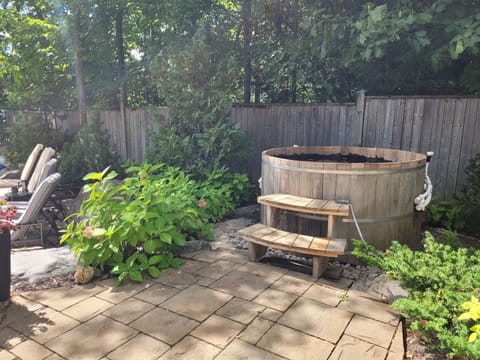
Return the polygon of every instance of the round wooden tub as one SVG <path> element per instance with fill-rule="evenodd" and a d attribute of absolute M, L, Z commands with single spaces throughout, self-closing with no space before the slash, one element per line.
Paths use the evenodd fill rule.
<path fill-rule="evenodd" d="M 270 149 L 262 152 L 262 195 L 280 193 L 329 200 L 348 200 L 352 205 L 365 240 L 380 249 L 385 250 L 395 240 L 417 248 L 420 236 L 421 216 L 415 209 L 414 198 L 425 190 L 423 188 L 425 175 L 426 155 L 406 151 L 378 148 L 340 147 L 288 147 Z M 364 156 L 370 158 L 383 158 L 390 162 L 372 163 L 355 163 L 300 161 L 282 158 L 278 155 L 315 154 L 327 155 L 338 154 L 347 155 L 351 154 Z M 311 235 L 323 235 L 324 230 L 319 221 L 288 215 L 282 221 L 281 226 L 284 230 Z M 351 213 L 349 218 L 336 222 L 334 229 L 336 237 L 359 238 Z"/>

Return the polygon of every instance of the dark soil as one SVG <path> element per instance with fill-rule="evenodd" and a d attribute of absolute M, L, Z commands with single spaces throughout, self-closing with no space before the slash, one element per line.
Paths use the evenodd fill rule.
<path fill-rule="evenodd" d="M 338 163 L 387 163 L 392 161 L 387 160 L 382 157 L 378 157 L 372 158 L 361 155 L 355 154 L 349 154 L 345 155 L 341 154 L 333 154 L 327 155 L 325 154 L 303 153 L 301 154 L 289 154 L 291 155 L 283 154 L 275 155 L 275 157 L 292 160 L 303 161 L 319 162 Z"/>

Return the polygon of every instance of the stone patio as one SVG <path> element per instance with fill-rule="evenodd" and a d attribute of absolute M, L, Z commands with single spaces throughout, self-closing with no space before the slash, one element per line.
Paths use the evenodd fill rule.
<path fill-rule="evenodd" d="M 383 302 L 365 293 L 344 289 L 343 285 L 321 279 L 317 281 L 306 275 L 259 263 L 249 263 L 244 252 L 224 249 L 191 253 L 179 270 L 169 270 L 157 279 L 150 279 L 141 284 L 126 283 L 116 289 L 113 278 L 88 285 L 53 289 L 27 293 L 14 297 L 0 326 L 0 360 L 18 359 L 162 359 L 221 359 L 292 359 L 338 360 L 363 359 L 401 360 L 404 354 L 402 326 L 399 315 Z"/>

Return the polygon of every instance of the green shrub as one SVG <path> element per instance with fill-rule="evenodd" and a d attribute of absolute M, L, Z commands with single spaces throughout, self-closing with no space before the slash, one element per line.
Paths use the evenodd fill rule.
<path fill-rule="evenodd" d="M 196 188 L 196 183 L 178 169 L 162 169 L 162 165 L 145 165 L 141 167 L 133 167 L 126 170 L 129 176 L 119 185 L 113 185 L 111 181 L 116 176 L 115 172 L 90 173 L 84 180 L 94 180 L 93 184 L 86 185 L 85 190 L 90 191 L 89 197 L 84 201 L 77 216 L 84 217 L 82 221 L 70 223 L 61 239 L 62 243 L 66 242 L 84 266 L 94 266 L 96 275 L 109 271 L 118 276 L 118 284 L 128 277 L 135 281 L 142 281 L 143 277 L 142 273 L 147 272 L 153 277 L 160 276 L 160 271 L 171 266 L 176 267 L 180 265 L 180 260 L 174 256 L 175 250 L 184 244 L 186 240 L 200 236 L 212 239 L 211 227 L 202 216 L 198 206 L 198 200 L 190 189 Z"/>
<path fill-rule="evenodd" d="M 389 276 L 400 281 L 402 287 L 409 291 L 411 296 L 394 301 L 393 307 L 401 311 L 411 322 L 412 329 L 418 330 L 431 341 L 432 347 L 456 357 L 480 358 L 480 342 L 468 342 L 469 328 L 465 321 L 458 319 L 462 311 L 461 304 L 471 299 L 472 296 L 478 296 L 480 291 L 480 251 L 467 248 L 454 249 L 450 246 L 436 242 L 432 235 L 428 231 L 425 235 L 425 242 L 424 251 L 413 251 L 405 245 L 394 242 L 389 250 L 383 253 L 371 246 L 356 240 L 354 253 L 360 258 L 386 271 Z"/>
<path fill-rule="evenodd" d="M 14 168 L 18 168 L 19 164 L 25 162 L 35 145 L 40 143 L 46 146 L 52 147 L 59 152 L 62 149 L 65 138 L 65 134 L 59 130 L 53 129 L 44 113 L 36 112 L 26 112 L 17 114 L 15 122 L 9 123 L 6 129 L 8 136 L 8 141 L 5 148 L 6 151 L 5 156 L 10 167 Z"/>
<path fill-rule="evenodd" d="M 206 218 L 213 222 L 219 221 L 226 215 L 228 211 L 232 211 L 241 204 L 250 200 L 252 186 L 251 185 L 246 174 L 233 173 L 225 167 L 221 167 L 210 172 L 204 175 L 204 179 L 198 180 L 198 187 L 196 190 L 196 194 L 199 199 L 204 200 L 203 206 Z"/>
<path fill-rule="evenodd" d="M 438 196 L 434 196 L 431 203 L 427 206 L 427 222 L 430 226 L 439 227 L 453 231 L 461 232 L 465 229 L 466 219 L 465 206 L 460 200 L 456 199 L 441 200 Z"/>
<path fill-rule="evenodd" d="M 69 184 L 82 185 L 83 181 L 82 179 L 85 174 L 109 167 L 117 172 L 121 171 L 119 155 L 114 151 L 110 145 L 110 139 L 108 134 L 101 126 L 97 118 L 94 116 L 92 122 L 83 126 L 76 135 L 72 143 L 65 146 L 65 150 L 61 152 L 60 172 L 62 173 L 62 182 Z"/>

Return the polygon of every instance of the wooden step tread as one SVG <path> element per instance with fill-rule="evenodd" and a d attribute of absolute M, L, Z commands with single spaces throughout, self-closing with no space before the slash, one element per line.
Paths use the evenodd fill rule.
<path fill-rule="evenodd" d="M 267 226 L 263 224 L 256 224 L 239 231 L 239 235 L 243 238 L 254 243 L 282 250 L 318 256 L 335 257 L 339 255 L 343 255 L 346 248 L 347 243 L 346 239 L 330 239 L 292 233 Z"/>
<path fill-rule="evenodd" d="M 349 206 L 346 204 L 342 204 L 332 200 L 322 200 L 284 194 L 272 194 L 258 197 L 257 199 L 258 203 L 269 206 L 298 212 L 320 215 L 349 216 Z"/>

